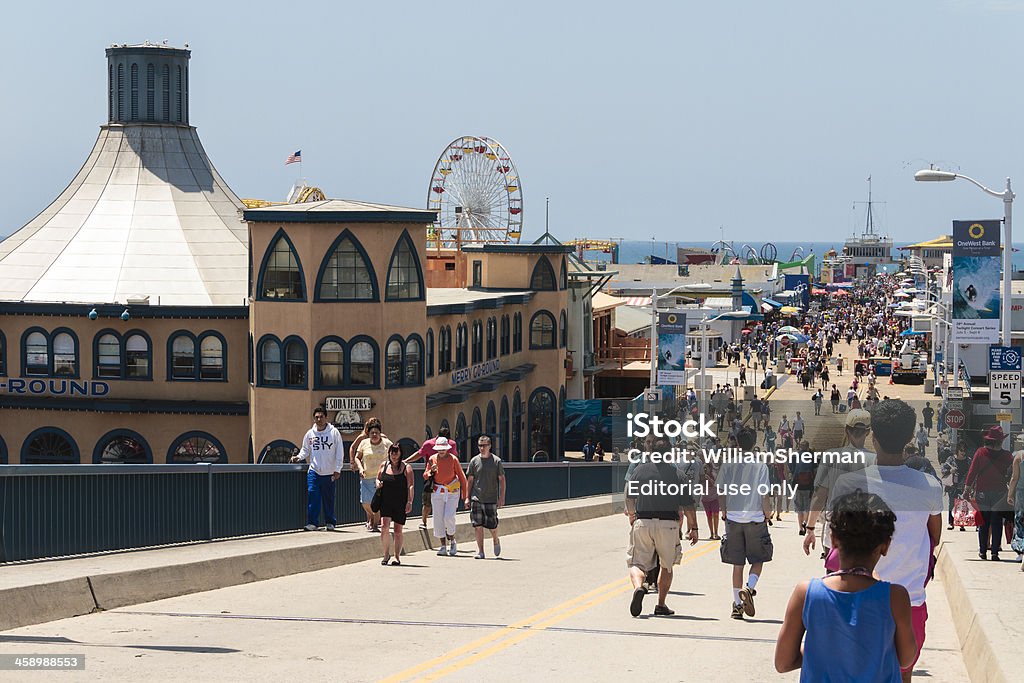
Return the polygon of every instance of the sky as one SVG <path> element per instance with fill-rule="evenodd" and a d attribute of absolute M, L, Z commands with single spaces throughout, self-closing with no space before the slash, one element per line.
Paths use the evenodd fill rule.
<path fill-rule="evenodd" d="M 217 169 L 239 196 L 283 200 L 297 176 L 298 167 L 283 165 L 288 153 L 302 149 L 304 178 L 333 197 L 423 207 L 435 162 L 452 138 L 478 134 L 499 140 L 509 151 L 521 177 L 525 242 L 543 233 L 545 198 L 550 198 L 550 229 L 554 236 L 699 241 L 714 240 L 837 241 L 863 228 L 868 175 L 873 178 L 876 226 L 901 244 L 949 232 L 952 219 L 1000 218 L 1001 203 L 966 183 L 914 183 L 913 171 L 929 165 L 966 174 L 998 190 L 1009 175 L 1024 189 L 1024 141 L 1019 134 L 1024 102 L 1024 0 L 864 0 L 841 4 L 807 0 L 707 2 L 404 2 L 177 2 L 95 7 L 90 3 L 14 3 L 0 26 L 2 148 L 0 236 L 16 231 L 60 193 L 84 161 L 106 116 L 105 46 L 149 40 L 191 45 L 191 119 Z"/>

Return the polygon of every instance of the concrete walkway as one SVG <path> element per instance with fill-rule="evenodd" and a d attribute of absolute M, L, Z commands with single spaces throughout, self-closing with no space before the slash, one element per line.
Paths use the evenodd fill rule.
<path fill-rule="evenodd" d="M 495 560 L 487 541 L 487 560 L 474 560 L 472 544 L 460 542 L 459 557 L 441 557 L 427 551 L 409 554 L 401 567 L 382 567 L 377 559 L 20 628 L 0 634 L 0 653 L 74 653 L 86 655 L 86 670 L 61 674 L 72 680 L 179 679 L 209 680 L 480 681 L 544 680 L 619 681 L 632 676 L 651 681 L 796 681 L 799 674 L 776 675 L 772 664 L 775 641 L 788 597 L 796 581 L 821 573 L 820 560 L 803 555 L 793 514 L 772 528 L 777 558 L 766 566 L 756 599 L 757 615 L 742 622 L 730 619 L 730 570 L 719 562 L 717 542 L 705 540 L 686 550 L 668 602 L 677 614 L 669 619 L 650 616 L 656 600 L 648 596 L 640 619 L 629 616 L 630 589 L 625 574 L 626 520 L 619 514 L 504 537 L 502 558 Z M 930 586 L 928 638 L 916 675 L 934 683 L 960 683 L 968 679 L 940 580 Z"/>
<path fill-rule="evenodd" d="M 137 551 L 65 559 L 18 563 L 0 567 L 0 631 L 22 626 L 171 597 L 335 567 L 381 556 L 380 534 L 369 534 L 361 524 L 341 527 L 335 532 L 298 532 Z M 510 534 L 608 515 L 615 509 L 610 495 L 513 507 L 502 510 L 503 531 Z M 418 517 L 406 528 L 406 551 L 412 553 L 433 548 L 435 541 L 429 533 L 417 530 Z M 473 538 L 467 511 L 458 513 L 458 539 L 463 542 Z"/>

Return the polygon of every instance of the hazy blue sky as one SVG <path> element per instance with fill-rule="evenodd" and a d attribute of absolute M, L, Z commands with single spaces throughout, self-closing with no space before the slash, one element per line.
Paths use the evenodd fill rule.
<path fill-rule="evenodd" d="M 847 2 L 746 0 L 727 2 L 436 2 L 264 2 L 82 3 L 17 3 L 8 7 L 0 29 L 3 95 L 0 236 L 14 231 L 55 198 L 83 162 L 106 115 L 104 47 L 114 42 L 162 41 L 191 45 L 191 118 L 219 171 L 240 196 L 282 199 L 297 174 L 283 159 L 297 147 L 303 150 L 305 176 L 332 196 L 423 207 L 434 160 L 450 140 L 463 134 L 486 135 L 504 142 L 520 171 L 525 199 L 525 240 L 543 232 L 544 196 L 551 196 L 552 232 L 561 238 L 622 236 L 682 241 L 716 239 L 723 225 L 727 239 L 839 240 L 862 224 L 866 177 L 872 174 L 881 227 L 902 243 L 948 231 L 952 219 L 1000 217 L 1002 206 L 966 183 L 914 184 L 912 171 L 933 162 L 999 188 L 1009 174 L 1024 191 L 1024 143 L 1019 136 L 1024 109 L 1024 1 L 916 0 Z"/>

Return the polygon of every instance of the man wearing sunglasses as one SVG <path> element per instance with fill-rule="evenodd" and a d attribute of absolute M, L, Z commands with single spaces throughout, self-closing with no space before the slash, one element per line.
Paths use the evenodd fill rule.
<path fill-rule="evenodd" d="M 876 454 L 869 450 L 866 444 L 870 431 L 871 413 L 862 409 L 853 409 L 846 416 L 844 442 L 840 448 L 829 447 L 825 449 L 850 454 L 863 453 L 863 458 L 853 458 L 851 463 L 823 463 L 817 470 L 806 528 L 807 532 L 803 540 L 803 548 L 806 555 L 815 547 L 815 529 L 829 498 L 830 492 L 839 477 L 845 473 L 855 471 L 876 463 Z M 822 557 L 827 557 L 830 545 L 827 516 L 822 521 Z"/>

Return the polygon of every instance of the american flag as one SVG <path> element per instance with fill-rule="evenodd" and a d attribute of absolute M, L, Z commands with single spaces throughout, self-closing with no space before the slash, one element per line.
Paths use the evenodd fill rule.
<path fill-rule="evenodd" d="M 301 150 L 297 150 L 292 154 L 288 156 L 284 165 L 288 165 L 294 163 L 301 163 Z"/>

